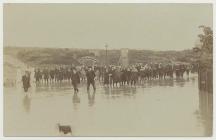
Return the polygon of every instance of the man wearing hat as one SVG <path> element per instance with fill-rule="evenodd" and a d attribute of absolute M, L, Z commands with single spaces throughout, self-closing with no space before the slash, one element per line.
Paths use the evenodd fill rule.
<path fill-rule="evenodd" d="M 96 90 L 95 81 L 95 74 L 94 70 L 90 67 L 89 66 L 87 73 L 86 72 L 87 82 L 87 91 L 89 91 L 90 83 L 93 87 L 94 91 Z"/>
<path fill-rule="evenodd" d="M 73 67 L 71 77 L 72 83 L 74 90 L 75 94 L 76 93 L 80 90 L 78 90 L 78 85 L 80 82 L 80 77 L 76 69 L 74 68 Z"/>
<path fill-rule="evenodd" d="M 25 92 L 27 92 L 29 87 L 30 87 L 30 76 L 28 71 L 25 71 L 25 75 L 22 76 L 23 87 Z"/>

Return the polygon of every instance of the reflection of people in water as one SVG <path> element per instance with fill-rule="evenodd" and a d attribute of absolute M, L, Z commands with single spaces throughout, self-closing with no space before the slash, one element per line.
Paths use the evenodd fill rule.
<path fill-rule="evenodd" d="M 24 108 L 27 113 L 30 111 L 31 105 L 31 99 L 29 95 L 25 95 L 23 99 L 23 104 Z"/>
<path fill-rule="evenodd" d="M 137 86 L 136 88 L 135 86 L 133 87 L 124 88 L 120 91 L 118 92 L 124 95 L 123 96 L 128 98 L 133 97 L 135 97 L 136 91 Z"/>
<path fill-rule="evenodd" d="M 109 86 L 104 86 L 104 92 L 106 96 L 107 99 L 111 98 L 110 97 L 111 92 L 111 88 L 107 87 Z"/>
<path fill-rule="evenodd" d="M 132 88 L 131 87 L 132 93 L 132 94 L 136 94 L 136 87 Z"/>
<path fill-rule="evenodd" d="M 186 80 L 184 79 L 176 79 L 176 85 L 180 87 L 184 87 Z"/>
<path fill-rule="evenodd" d="M 78 105 L 80 103 L 80 99 L 77 92 L 75 92 L 73 96 L 72 101 L 74 105 L 75 110 L 77 107 L 77 103 Z"/>
<path fill-rule="evenodd" d="M 172 79 L 169 79 L 165 80 L 165 86 L 168 86 L 173 87 L 174 85 L 174 80 Z"/>
<path fill-rule="evenodd" d="M 92 95 L 88 90 L 87 94 L 88 92 L 88 100 L 89 106 L 93 106 L 95 102 L 95 91 L 93 91 Z"/>
<path fill-rule="evenodd" d="M 107 96 L 109 93 L 109 89 L 111 89 L 105 86 L 104 87 L 104 91 Z"/>

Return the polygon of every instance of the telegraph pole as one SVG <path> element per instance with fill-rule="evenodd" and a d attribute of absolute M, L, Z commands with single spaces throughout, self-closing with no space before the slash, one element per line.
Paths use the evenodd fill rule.
<path fill-rule="evenodd" d="M 107 53 L 107 51 L 108 45 L 106 44 L 105 43 L 106 55 L 106 63 L 105 61 L 107 67 L 108 64 Z"/>

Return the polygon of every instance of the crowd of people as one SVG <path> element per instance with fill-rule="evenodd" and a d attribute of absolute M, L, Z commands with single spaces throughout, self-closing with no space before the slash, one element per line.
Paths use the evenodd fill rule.
<path fill-rule="evenodd" d="M 40 68 L 35 69 L 34 75 L 36 83 L 51 83 L 55 82 L 59 83 L 64 82 L 71 82 L 75 92 L 78 92 L 78 85 L 82 82 L 87 82 L 87 90 L 89 90 L 91 84 L 94 90 L 96 90 L 95 80 L 104 84 L 104 86 L 115 86 L 119 85 L 122 86 L 129 85 L 134 86 L 138 83 L 143 83 L 147 80 L 159 79 L 160 80 L 170 78 L 183 78 L 185 72 L 188 77 L 190 72 L 191 71 L 195 71 L 195 66 L 187 64 L 154 64 L 146 64 L 144 65 L 140 64 L 132 65 L 128 67 L 110 65 L 108 66 L 73 66 L 58 67 L 50 68 L 46 67 L 42 69 Z"/>

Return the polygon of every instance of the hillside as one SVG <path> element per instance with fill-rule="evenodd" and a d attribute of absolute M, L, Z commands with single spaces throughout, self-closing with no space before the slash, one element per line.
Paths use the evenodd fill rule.
<path fill-rule="evenodd" d="M 106 53 L 105 50 L 99 49 L 88 50 L 86 49 L 81 49 L 59 48 L 43 48 L 31 47 L 27 48 L 15 47 L 4 47 L 4 55 L 12 55 L 17 58 L 23 62 L 32 66 L 45 65 L 57 65 L 61 64 L 68 65 L 75 64 L 73 65 L 78 65 L 79 63 L 78 59 L 85 56 L 89 56 L 93 57 L 98 60 L 99 64 L 105 64 Z M 190 62 L 195 59 L 194 54 L 192 50 L 176 51 L 160 51 L 140 50 L 136 50 L 130 49 L 128 53 L 129 61 L 130 64 L 138 63 L 157 62 L 170 62 L 170 61 L 174 62 L 178 61 L 183 62 Z M 108 60 L 109 64 L 118 64 L 120 56 L 120 50 L 108 50 Z"/>

